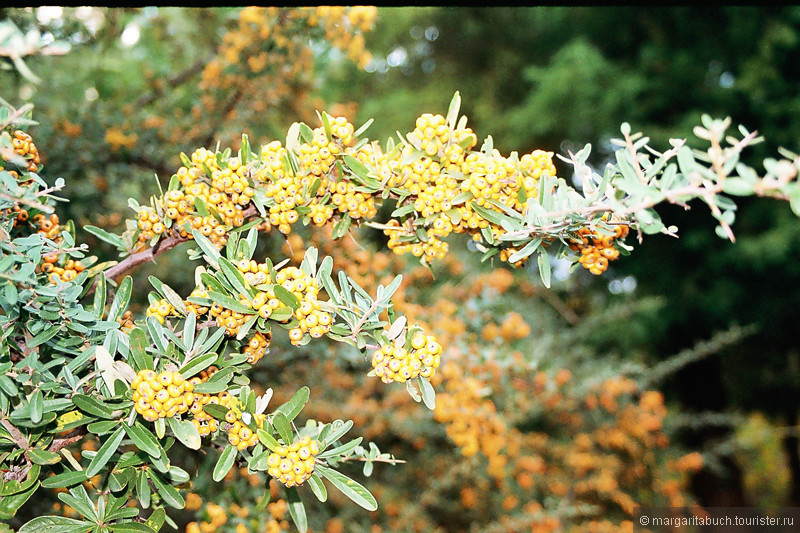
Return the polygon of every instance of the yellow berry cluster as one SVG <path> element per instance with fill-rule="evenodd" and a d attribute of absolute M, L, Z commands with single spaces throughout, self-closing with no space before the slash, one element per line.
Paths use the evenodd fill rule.
<path fill-rule="evenodd" d="M 290 341 L 296 346 L 307 332 L 312 338 L 318 338 L 329 332 L 332 318 L 329 313 L 321 310 L 321 306 L 317 297 L 319 290 L 317 281 L 302 270 L 296 267 L 288 266 L 276 273 L 276 283 L 282 286 L 295 296 L 300 302 L 299 307 L 295 310 L 293 315 L 299 322 L 298 326 L 289 331 Z"/>
<path fill-rule="evenodd" d="M 582 242 L 570 244 L 570 248 L 580 252 L 579 263 L 593 274 L 598 275 L 602 274 L 607 269 L 609 262 L 617 259 L 619 255 L 619 251 L 614 245 L 615 239 L 623 239 L 628 235 L 629 229 L 627 225 L 623 224 L 615 224 L 613 227 L 613 234 L 609 235 L 604 235 L 587 227 L 580 228 L 577 232 Z M 609 216 L 604 215 L 602 220 L 607 221 Z"/>
<path fill-rule="evenodd" d="M 331 196 L 331 202 L 340 212 L 349 214 L 351 218 L 355 219 L 364 218 L 372 218 L 377 214 L 377 210 L 375 206 L 373 196 L 368 193 L 356 190 L 356 186 L 353 182 L 340 181 L 335 183 L 330 183 L 329 189 Z"/>
<path fill-rule="evenodd" d="M 155 236 L 167 233 L 168 229 L 164 221 L 172 221 L 171 225 L 182 238 L 191 238 L 191 231 L 196 230 L 207 237 L 219 247 L 223 246 L 227 240 L 226 226 L 238 227 L 244 223 L 243 207 L 251 203 L 254 192 L 249 182 L 249 171 L 236 156 L 227 159 L 227 164 L 221 167 L 215 153 L 203 148 L 194 151 L 187 164 L 179 168 L 176 175 L 183 189 L 170 189 L 159 202 L 159 208 L 163 208 L 164 219 L 150 207 L 141 207 L 138 212 L 139 244 L 146 243 Z M 203 215 L 197 211 L 197 201 L 203 203 L 210 214 Z"/>
<path fill-rule="evenodd" d="M 146 312 L 146 316 L 150 317 L 151 316 L 155 317 L 161 324 L 164 324 L 166 317 L 175 313 L 173 306 L 165 299 L 159 299 L 151 302 Z"/>
<path fill-rule="evenodd" d="M 195 401 L 195 397 L 193 393 L 194 385 L 191 381 L 185 381 L 179 372 L 166 371 L 157 374 L 154 370 L 140 370 L 130 387 L 134 390 L 132 398 L 135 410 L 149 422 L 154 422 L 160 418 L 170 418 L 186 412 Z"/>
<path fill-rule="evenodd" d="M 138 239 L 138 243 L 145 243 L 151 240 L 154 236 L 163 234 L 167 229 L 156 212 L 150 208 L 146 207 L 140 207 L 137 213 L 137 226 L 140 231 Z"/>
<path fill-rule="evenodd" d="M 43 262 L 40 267 L 43 272 L 48 275 L 48 279 L 51 283 L 55 283 L 59 281 L 64 282 L 68 282 L 76 278 L 86 267 L 79 261 L 69 259 L 64 263 L 63 267 L 57 264 L 58 254 L 48 254 L 43 257 Z"/>
<path fill-rule="evenodd" d="M 315 457 L 320 453 L 319 444 L 308 437 L 304 437 L 288 446 L 279 446 L 268 458 L 269 474 L 276 478 L 288 487 L 300 485 L 310 478 L 316 463 Z"/>
<path fill-rule="evenodd" d="M 28 161 L 25 169 L 29 172 L 36 172 L 40 161 L 40 156 L 37 148 L 33 142 L 32 137 L 28 134 L 20 130 L 16 130 L 13 134 L 13 138 L 11 140 L 14 152 Z M 16 171 L 9 172 L 16 176 Z M 8 161 L 7 157 L 3 157 L 4 160 Z M 0 170 L 4 170 L 1 165 Z"/>
<path fill-rule="evenodd" d="M 228 438 L 229 443 L 241 450 L 254 446 L 258 443 L 258 438 L 256 432 L 251 429 L 248 425 L 244 423 L 243 418 L 253 416 L 253 421 L 257 428 L 261 428 L 266 417 L 264 414 L 251 415 L 248 413 L 242 413 L 237 399 L 233 397 L 229 397 L 227 402 L 220 404 L 230 408 L 226 414 L 226 421 L 229 425 L 227 426 Z"/>
<path fill-rule="evenodd" d="M 244 314 L 227 309 L 218 303 L 214 302 L 210 309 L 210 316 L 215 319 L 218 325 L 226 328 L 226 334 L 229 336 L 235 336 L 238 332 L 240 327 L 243 326 L 246 320 L 246 315 Z"/>
<path fill-rule="evenodd" d="M 187 310 L 187 313 L 193 311 L 198 317 L 203 315 L 209 311 L 209 308 L 201 305 L 195 304 L 187 300 L 184 304 Z M 208 298 L 208 293 L 206 289 L 202 287 L 197 287 L 190 293 L 190 297 L 204 298 Z"/>
<path fill-rule="evenodd" d="M 218 430 L 218 421 L 203 410 L 204 406 L 210 403 L 219 404 L 226 402 L 229 395 L 228 391 L 223 391 L 218 394 L 214 395 L 203 393 L 195 394 L 194 401 L 188 409 L 192 416 L 191 421 L 198 430 L 201 437 L 205 437 Z M 214 366 L 212 366 L 203 371 L 197 376 L 190 378 L 189 382 L 194 386 L 206 381 L 219 370 Z"/>
<path fill-rule="evenodd" d="M 247 363 L 255 364 L 265 355 L 271 340 L 271 331 L 264 334 L 260 332 L 256 332 L 250 340 L 244 350 L 244 353 L 248 355 Z"/>
<path fill-rule="evenodd" d="M 425 233 L 427 239 L 417 243 L 417 235 L 410 221 L 402 225 L 395 219 L 390 219 L 383 232 L 390 237 L 387 245 L 394 253 L 399 255 L 410 252 L 416 257 L 425 256 L 426 260 L 443 259 L 449 250 L 449 245 L 437 237 L 446 236 L 453 227 L 447 218 L 441 217 L 434 220 L 434 227 L 428 228 Z"/>
<path fill-rule="evenodd" d="M 372 364 L 375 373 L 385 384 L 393 381 L 405 382 L 418 376 L 429 378 L 434 374 L 439 365 L 442 348 L 433 336 L 427 336 L 421 333 L 416 333 L 412 339 L 410 350 L 390 344 L 382 346 L 373 353 Z"/>

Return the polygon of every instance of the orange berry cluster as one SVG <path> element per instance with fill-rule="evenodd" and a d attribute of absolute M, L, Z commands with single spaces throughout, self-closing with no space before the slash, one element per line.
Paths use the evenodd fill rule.
<path fill-rule="evenodd" d="M 58 258 L 58 254 L 48 254 L 43 257 L 43 261 L 40 268 L 44 273 L 48 275 L 48 279 L 51 283 L 64 282 L 68 282 L 76 278 L 85 268 L 81 261 L 77 261 L 70 259 L 66 260 L 63 267 L 57 264 Z"/>
<path fill-rule="evenodd" d="M 166 371 L 157 374 L 154 370 L 141 370 L 132 383 L 134 407 L 137 412 L 150 422 L 154 422 L 160 418 L 170 418 L 186 412 L 195 401 L 195 397 L 193 393 L 194 385 L 191 381 L 185 381 L 179 372 Z"/>
<path fill-rule="evenodd" d="M 247 363 L 255 364 L 265 355 L 271 340 L 271 331 L 264 334 L 260 332 L 255 332 L 255 333 L 248 343 L 243 352 L 248 355 Z"/>
<path fill-rule="evenodd" d="M 623 239 L 629 234 L 629 227 L 624 224 L 614 224 L 612 235 L 605 235 L 586 227 L 581 228 L 577 231 L 582 242 L 569 245 L 572 250 L 580 252 L 579 263 L 594 275 L 600 275 L 607 269 L 609 262 L 618 258 L 620 252 L 614 245 L 615 239 Z M 603 220 L 607 221 L 609 216 L 603 215 Z"/>
<path fill-rule="evenodd" d="M 166 317 L 171 314 L 176 313 L 173 307 L 165 298 L 151 302 L 146 312 L 146 316 L 150 317 L 151 316 L 155 317 L 161 324 L 164 324 Z"/>
<path fill-rule="evenodd" d="M 48 216 L 42 214 L 38 214 L 33 217 L 34 224 L 38 224 L 39 228 L 37 231 L 40 235 L 57 243 L 61 242 L 59 219 L 58 214 L 53 213 Z"/>
<path fill-rule="evenodd" d="M 133 318 L 133 314 L 131 310 L 126 310 L 123 315 L 117 318 L 117 321 L 120 325 L 120 329 L 121 329 L 129 333 L 135 326 Z"/>
<path fill-rule="evenodd" d="M 32 137 L 28 134 L 20 130 L 15 130 L 11 141 L 15 153 L 27 160 L 27 166 L 24 168 L 29 172 L 36 172 L 40 161 L 40 156 L 37 148 L 33 142 Z M 9 172 L 16 176 L 16 171 Z M 8 161 L 7 157 L 3 157 L 4 160 Z M 0 170 L 4 170 L 1 165 Z"/>
<path fill-rule="evenodd" d="M 310 478 L 316 463 L 315 457 L 320 453 L 318 441 L 312 441 L 308 436 L 287 446 L 279 446 L 268 458 L 269 474 L 276 478 L 288 487 L 300 485 Z"/>
<path fill-rule="evenodd" d="M 434 374 L 439 365 L 442 348 L 433 336 L 427 336 L 418 332 L 411 340 L 411 350 L 407 350 L 403 347 L 398 347 L 391 344 L 382 346 L 373 353 L 372 364 L 376 375 L 385 383 L 389 383 L 393 381 L 405 382 L 418 376 L 429 378 Z"/>

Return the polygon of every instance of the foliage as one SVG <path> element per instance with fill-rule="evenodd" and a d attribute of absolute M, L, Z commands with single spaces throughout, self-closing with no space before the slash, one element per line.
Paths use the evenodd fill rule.
<path fill-rule="evenodd" d="M 517 267 L 534 255 L 543 285 L 550 288 L 552 261 L 566 260 L 601 275 L 611 261 L 632 251 L 628 233 L 676 235 L 677 228 L 662 223 L 656 207 L 699 200 L 709 207 L 720 237 L 731 239 L 737 197 L 765 196 L 787 201 L 800 212 L 799 157 L 788 151 L 765 161 L 763 174 L 740 161 L 740 152 L 760 139 L 740 126 L 740 139 L 726 134 L 732 121 L 707 118 L 692 131 L 707 147 L 693 149 L 677 139 L 662 153 L 624 123 L 613 161 L 598 173 L 587 164 L 590 146 L 562 158 L 575 170 L 575 188 L 557 175 L 549 151 L 502 155 L 488 136 L 481 146 L 461 112 L 458 92 L 445 115 L 422 114 L 411 131 L 380 146 L 343 117 L 320 113 L 317 128 L 295 121 L 283 142 L 266 140 L 256 149 L 243 134 L 239 150 L 198 148 L 185 155 L 163 191 L 146 202 L 128 201 L 136 216 L 121 234 L 89 224 L 84 231 L 115 248 L 120 260 L 101 262 L 76 240 L 74 223 L 62 224 L 54 209 L 65 180 L 46 183 L 39 151 L 27 130 L 30 107 L 2 106 L 1 266 L 0 457 L 4 477 L 0 510 L 9 520 L 41 490 L 58 489 L 57 515 L 39 516 L 22 525 L 20 531 L 155 531 L 178 522 L 176 509 L 200 510 L 192 530 L 248 527 L 257 511 L 268 509 L 267 531 L 287 528 L 287 514 L 301 531 L 324 515 L 306 514 L 307 494 L 339 506 L 346 498 L 376 516 L 379 500 L 388 499 L 385 520 L 392 528 L 434 529 L 446 521 L 491 530 L 517 529 L 611 531 L 628 528 L 636 502 L 685 503 L 686 475 L 703 465 L 702 456 L 667 448 L 667 411 L 661 394 L 647 387 L 667 370 L 629 367 L 610 375 L 608 359 L 592 365 L 591 354 L 556 335 L 544 335 L 529 356 L 513 346 L 530 334 L 529 317 L 493 312 L 493 302 L 516 282 L 501 263 L 491 275 L 461 284 L 431 281 L 432 268 L 441 263 L 457 278 L 460 263 L 444 238 L 451 233 L 466 233 L 466 248 Z M 240 54 L 258 58 L 267 16 L 287 17 L 312 28 L 325 13 L 244 9 L 212 64 L 232 75 L 207 89 L 237 95 L 262 73 Z M 182 294 L 153 275 L 145 313 L 132 313 L 133 278 L 125 275 L 135 267 L 189 241 L 189 261 L 199 261 L 192 291 Z M 347 474 L 353 463 L 363 463 L 362 475 L 372 476 L 376 463 L 398 464 L 414 450 L 427 478 L 421 497 L 385 482 L 375 494 Z M 259 240 L 274 227 L 298 248 L 284 261 L 256 260 Z M 382 230 L 394 255 L 355 249 L 350 238 L 358 226 Z M 354 397 L 352 404 L 336 390 L 331 363 L 363 368 L 368 360 L 373 370 L 340 388 Z M 405 277 L 389 273 L 407 251 L 423 266 Z M 214 501 L 214 484 L 226 481 L 250 487 L 226 492 L 227 510 Z M 304 225 L 319 233 L 322 252 L 296 238 Z M 339 347 L 322 356 L 305 347 L 323 336 Z M 398 408 L 394 420 L 377 417 L 379 406 L 373 394 Z M 426 446 L 446 454 L 456 447 L 466 460 L 453 467 Z M 122 150 L 131 137 L 106 131 L 105 142 Z M 576 355 L 543 363 L 555 346 Z M 540 286 L 519 282 L 522 295 L 544 294 Z M 424 404 L 442 427 L 427 423 L 416 404 Z M 273 44 L 302 54 L 278 33 Z M 548 303 L 564 317 L 572 311 L 556 299 Z M 344 438 L 355 425 L 369 440 Z M 381 383 L 405 383 L 398 395 Z M 324 527 L 344 528 L 333 516 Z M 279 354 L 269 353 L 273 340 L 282 347 Z M 332 400 L 314 406 L 315 394 Z M 448 501 L 466 514 L 454 517 Z"/>

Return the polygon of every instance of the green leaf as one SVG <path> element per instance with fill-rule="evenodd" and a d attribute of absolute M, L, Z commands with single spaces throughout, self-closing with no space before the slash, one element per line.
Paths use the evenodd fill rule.
<path fill-rule="evenodd" d="M 154 276 L 149 276 L 148 279 L 155 289 L 179 312 L 184 315 L 185 315 L 187 311 L 182 298 L 170 287 Z"/>
<path fill-rule="evenodd" d="M 238 450 L 235 446 L 228 445 L 221 453 L 213 470 L 212 477 L 214 481 L 219 482 L 225 477 L 232 467 L 237 456 Z"/>
<path fill-rule="evenodd" d="M 150 516 L 145 523 L 156 531 L 160 531 L 164 523 L 166 516 L 166 510 L 162 507 L 158 507 Z"/>
<path fill-rule="evenodd" d="M 105 419 L 111 419 L 114 417 L 113 412 L 110 408 L 93 397 L 82 394 L 74 394 L 71 399 L 74 404 L 81 410 L 94 416 Z"/>
<path fill-rule="evenodd" d="M 358 437 L 347 443 L 331 449 L 326 450 L 318 455 L 319 458 L 324 458 L 342 456 L 348 456 L 351 451 L 353 450 L 362 442 L 363 438 L 362 437 Z"/>
<path fill-rule="evenodd" d="M 88 480 L 85 471 L 80 471 L 70 471 L 47 478 L 42 481 L 42 487 L 47 488 L 60 488 L 69 487 Z"/>
<path fill-rule="evenodd" d="M 192 230 L 192 234 L 199 247 L 210 258 L 212 266 L 218 266 L 218 261 L 221 256 L 216 247 L 212 244 L 210 240 L 196 230 Z"/>
<path fill-rule="evenodd" d="M 38 424 L 42 420 L 43 410 L 43 394 L 41 390 L 37 389 L 33 393 L 30 400 L 30 419 L 34 424 Z"/>
<path fill-rule="evenodd" d="M 60 328 L 58 324 L 51 324 L 43 330 L 29 341 L 25 344 L 29 347 L 32 348 L 45 343 L 55 336 L 59 332 Z"/>
<path fill-rule="evenodd" d="M 45 465 L 51 465 L 59 463 L 63 457 L 60 454 L 39 448 L 33 448 L 28 450 L 28 456 L 34 464 Z"/>
<path fill-rule="evenodd" d="M 149 471 L 141 470 L 136 485 L 137 497 L 141 506 L 144 508 L 150 507 L 151 499 L 151 488 L 149 482 Z"/>
<path fill-rule="evenodd" d="M 81 514 L 91 519 L 97 520 L 97 514 L 94 505 L 83 486 L 79 485 L 78 487 L 72 489 L 67 493 L 59 493 L 58 498 L 63 502 L 72 507 Z"/>
<path fill-rule="evenodd" d="M 190 449 L 198 450 L 201 446 L 201 437 L 197 428 L 190 420 L 179 420 L 175 418 L 168 418 L 167 421 L 173 433 L 180 442 Z"/>
<path fill-rule="evenodd" d="M 549 257 L 547 253 L 541 253 L 538 258 L 538 262 L 539 272 L 541 279 L 546 288 L 550 288 L 551 269 L 550 264 Z"/>
<path fill-rule="evenodd" d="M 148 475 L 153 482 L 159 494 L 165 502 L 172 507 L 178 509 L 183 509 L 185 505 L 185 501 L 178 490 L 171 485 L 166 483 L 162 480 L 152 471 L 148 471 Z"/>
<path fill-rule="evenodd" d="M 272 422 L 273 425 L 281 437 L 287 445 L 292 443 L 293 441 L 291 424 L 287 417 L 281 412 L 277 412 L 274 416 Z"/>
<path fill-rule="evenodd" d="M 290 515 L 300 533 L 306 533 L 308 526 L 306 512 L 302 501 L 296 488 L 292 487 L 286 489 L 287 502 L 288 504 Z"/>
<path fill-rule="evenodd" d="M 26 491 L 32 487 L 38 480 L 41 468 L 38 464 L 34 464 L 28 471 L 26 478 L 22 481 L 4 480 L 0 488 L 0 498 L 4 498 L 12 495 Z"/>
<path fill-rule="evenodd" d="M 131 276 L 126 276 L 120 284 L 111 305 L 108 316 L 108 320 L 115 321 L 119 318 L 127 307 L 130 299 L 133 285 Z"/>
<path fill-rule="evenodd" d="M 153 370 L 153 358 L 147 353 L 146 349 L 149 345 L 144 330 L 136 326 L 129 335 L 129 358 L 133 364 L 133 368 L 135 372 L 148 369 Z"/>
<path fill-rule="evenodd" d="M 93 525 L 89 522 L 61 516 L 48 516 L 37 517 L 24 524 L 18 529 L 18 533 L 65 533 L 83 531 L 87 530 Z"/>
<path fill-rule="evenodd" d="M 308 480 L 309 486 L 314 494 L 320 502 L 327 502 L 327 490 L 324 485 L 321 479 L 316 472 L 313 472 Z"/>
<path fill-rule="evenodd" d="M 85 225 L 84 229 L 97 237 L 101 240 L 112 245 L 121 250 L 125 250 L 125 245 L 123 239 L 119 236 L 111 233 L 101 228 L 91 225 Z"/>
<path fill-rule="evenodd" d="M 235 312 L 251 315 L 257 313 L 251 308 L 247 307 L 229 296 L 216 292 L 209 291 L 208 294 L 213 301 L 225 308 Z"/>
<path fill-rule="evenodd" d="M 306 385 L 296 392 L 290 400 L 276 409 L 276 412 L 280 412 L 284 414 L 289 422 L 295 419 L 298 414 L 300 413 L 310 397 L 310 390 Z"/>
<path fill-rule="evenodd" d="M 433 387 L 428 379 L 420 376 L 419 379 L 420 388 L 422 395 L 423 402 L 428 409 L 433 410 L 435 409 L 435 391 Z"/>
<path fill-rule="evenodd" d="M 186 379 L 188 379 L 197 374 L 211 365 L 218 359 L 217 353 L 209 352 L 190 359 L 180 370 L 181 375 Z"/>
<path fill-rule="evenodd" d="M 323 448 L 337 441 L 349 431 L 353 426 L 353 421 L 349 420 L 344 423 L 340 420 L 335 421 L 329 426 L 331 429 L 330 433 L 324 438 L 324 444 Z M 342 425 L 337 425 L 336 422 L 338 422 Z M 334 427 L 335 424 L 338 427 Z"/>
<path fill-rule="evenodd" d="M 90 463 L 86 470 L 86 475 L 90 478 L 99 473 L 108 462 L 117 450 L 125 435 L 124 427 L 120 427 L 107 439 L 100 448 L 95 456 Z"/>
<path fill-rule="evenodd" d="M 206 413 L 218 420 L 224 420 L 230 408 L 218 404 L 210 403 L 204 406 L 203 409 Z"/>
<path fill-rule="evenodd" d="M 144 523 L 134 522 L 123 522 L 111 525 L 109 530 L 113 533 L 136 533 L 140 532 L 151 533 L 155 533 L 156 530 Z"/>
<path fill-rule="evenodd" d="M 458 119 L 458 115 L 460 110 L 461 100 L 460 93 L 456 91 L 449 105 L 446 120 L 447 125 L 450 129 L 454 129 L 456 125 Z"/>
<path fill-rule="evenodd" d="M 280 445 L 276 439 L 269 433 L 263 429 L 257 429 L 257 435 L 261 443 L 268 448 L 274 452 Z"/>
<path fill-rule="evenodd" d="M 300 306 L 300 302 L 298 298 L 291 292 L 287 289 L 280 285 L 275 285 L 273 289 L 276 297 L 285 305 L 290 308 L 294 311 Z"/>
<path fill-rule="evenodd" d="M 248 296 L 252 296 L 251 292 L 247 289 L 245 280 L 242 274 L 229 260 L 224 257 L 220 257 L 218 261 L 220 269 L 227 280 L 240 295 Z"/>
<path fill-rule="evenodd" d="M 138 421 L 132 426 L 124 425 L 125 430 L 129 437 L 138 448 L 143 451 L 154 457 L 160 457 L 163 451 L 156 437 L 145 427 Z"/>
<path fill-rule="evenodd" d="M 39 483 L 37 480 L 35 484 L 25 491 L 16 493 L 11 495 L 0 498 L 0 519 L 7 520 L 13 518 L 19 508 L 26 503 L 29 498 L 39 489 Z"/>
<path fill-rule="evenodd" d="M 375 511 L 378 507 L 377 502 L 372 494 L 364 487 L 354 480 L 337 471 L 319 464 L 316 468 L 322 476 L 329 480 L 334 486 L 354 502 L 368 511 Z"/>

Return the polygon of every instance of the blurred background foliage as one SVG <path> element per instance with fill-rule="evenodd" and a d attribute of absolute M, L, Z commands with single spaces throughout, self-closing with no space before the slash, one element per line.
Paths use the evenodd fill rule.
<path fill-rule="evenodd" d="M 600 278 L 558 264 L 553 292 L 536 285 L 536 272 L 492 270 L 467 252 L 435 268 L 435 277 L 382 253 L 368 260 L 357 247 L 328 250 L 346 267 L 377 279 L 382 271 L 406 272 L 405 312 L 418 315 L 452 346 L 459 366 L 439 386 L 476 411 L 454 416 L 437 409 L 438 422 L 406 400 L 362 377 L 364 366 L 349 353 L 299 353 L 279 338 L 253 381 L 277 388 L 303 381 L 313 387 L 308 417 L 362 417 L 364 436 L 409 462 L 399 466 L 376 465 L 371 484 L 382 508 L 369 515 L 336 503 L 314 506 L 316 531 L 365 531 L 370 525 L 392 531 L 529 530 L 542 515 L 533 502 L 552 512 L 563 499 L 601 526 L 607 516 L 617 528 L 626 515 L 625 499 L 651 505 L 659 494 L 674 504 L 675 493 L 705 505 L 800 505 L 800 454 L 797 437 L 800 359 L 795 329 L 800 282 L 800 224 L 785 204 L 743 200 L 735 225 L 736 245 L 717 238 L 703 210 L 665 209 L 662 219 L 680 228 L 679 239 L 653 235 Z M 379 8 L 372 29 L 360 17 L 330 28 L 301 16 L 234 9 L 124 8 L 2 9 L 0 18 L 72 45 L 67 55 L 26 57 L 26 65 L 45 82 L 37 84 L 12 71 L 3 71 L 3 96 L 13 104 L 35 103 L 38 126 L 30 129 L 41 151 L 47 179 L 66 178 L 68 199 L 61 218 L 120 232 L 129 217 L 128 196 L 143 201 L 167 181 L 180 163 L 179 154 L 205 145 L 237 148 L 243 131 L 258 143 L 282 138 L 296 119 L 317 127 L 315 108 L 350 118 L 357 126 L 374 117 L 368 136 L 380 140 L 410 129 L 423 112 L 444 113 L 454 91 L 461 91 L 464 112 L 480 139 L 490 133 L 501 152 L 543 149 L 561 153 L 592 143 L 594 164 L 600 168 L 611 155 L 611 140 L 624 120 L 665 148 L 672 137 L 689 138 L 702 113 L 731 118 L 767 138 L 744 156 L 756 168 L 780 146 L 800 150 L 800 7 L 766 7 L 693 7 Z M 642 436 L 633 453 L 603 449 L 593 433 L 604 425 L 586 404 L 595 387 L 608 387 L 642 410 L 643 383 L 661 389 L 674 419 L 666 424 L 674 457 L 691 457 L 666 468 L 666 452 L 653 458 L 643 451 L 662 447 Z M 138 280 L 153 272 L 185 295 L 193 288 L 192 267 L 179 249 L 140 269 Z M 644 465 L 649 475 L 575 497 L 575 483 L 622 475 L 603 461 L 616 453 L 623 465 Z M 505 440 L 474 452 L 455 436 L 467 419 L 501 424 Z M 263 239 L 263 254 L 299 253 L 309 242 L 324 246 L 326 237 L 310 233 L 285 241 L 281 235 Z M 203 497 L 243 506 L 233 479 L 223 492 L 201 479 L 196 484 Z M 573 448 L 579 435 L 591 435 L 592 474 L 581 473 Z M 676 353 L 684 356 L 668 378 L 650 385 L 647 376 Z M 381 245 L 381 234 L 363 231 L 356 236 L 366 249 Z M 85 232 L 82 236 L 106 260 L 114 253 Z M 667 471 L 693 474 L 663 491 Z M 636 387 L 602 385 L 626 375 L 638 379 Z M 544 472 L 569 485 L 568 493 L 540 478 Z M 227 508 L 228 525 L 247 522 L 244 518 Z M 480 393 L 465 393 L 470 372 Z M 736 334 L 735 325 L 754 325 L 751 333 Z M 617 418 L 615 423 L 629 436 L 637 432 Z M 140 305 L 146 302 L 147 283 L 140 283 Z M 198 503 L 200 516 L 219 515 Z M 545 471 L 525 458 L 541 458 Z M 504 455 L 511 465 L 493 466 Z M 713 335 L 733 327 L 723 340 Z M 698 351 L 699 342 L 718 339 Z"/>

